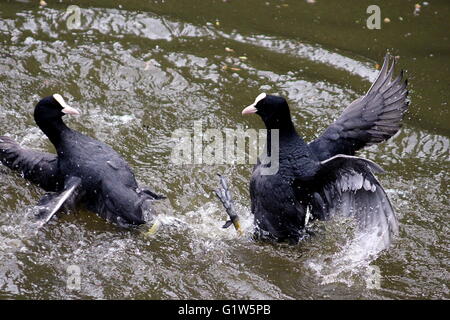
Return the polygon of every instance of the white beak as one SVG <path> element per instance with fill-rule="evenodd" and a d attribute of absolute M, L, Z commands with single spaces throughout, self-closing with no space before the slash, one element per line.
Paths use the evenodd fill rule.
<path fill-rule="evenodd" d="M 259 102 L 265 98 L 266 98 L 266 93 L 261 93 L 261 94 L 257 96 L 253 104 L 250 105 L 244 109 L 243 109 L 242 113 L 243 115 L 248 114 L 252 114 L 257 112 L 258 111 L 256 107 L 256 106 Z"/>
<path fill-rule="evenodd" d="M 63 109 L 61 110 L 64 114 L 75 115 L 80 115 L 80 112 L 76 109 L 69 106 L 65 101 L 62 96 L 58 94 L 54 94 L 53 96 L 56 101 L 60 104 Z"/>
<path fill-rule="evenodd" d="M 80 115 L 80 112 L 76 109 L 69 106 L 66 106 L 66 107 L 62 109 L 62 111 L 64 114 L 75 115 Z"/>
<path fill-rule="evenodd" d="M 242 112 L 243 115 L 248 114 L 252 114 L 257 112 L 257 107 L 256 109 L 255 104 L 253 104 L 243 109 Z"/>

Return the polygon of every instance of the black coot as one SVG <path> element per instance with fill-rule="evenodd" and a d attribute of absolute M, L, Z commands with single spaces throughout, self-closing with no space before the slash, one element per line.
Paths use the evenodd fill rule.
<path fill-rule="evenodd" d="M 25 178 L 41 187 L 48 192 L 39 202 L 40 220 L 43 225 L 61 208 L 82 205 L 91 211 L 95 212 L 104 218 L 121 226 L 139 225 L 145 223 L 144 212 L 145 207 L 151 212 L 151 207 L 147 200 L 154 200 L 163 198 L 149 190 L 139 188 L 133 173 L 127 163 L 113 150 L 107 145 L 71 129 L 66 126 L 62 119 L 65 114 L 76 115 L 80 113 L 76 109 L 69 107 L 59 93 L 42 99 L 35 107 L 34 116 L 36 123 L 56 148 L 57 155 L 23 148 L 16 142 L 7 136 L 0 137 L 0 159 L 2 163 L 13 170 L 21 172 Z"/>
<path fill-rule="evenodd" d="M 273 129 L 279 130 L 279 165 L 276 174 L 267 174 L 264 170 L 274 165 L 275 158 L 270 162 L 260 160 L 254 168 L 250 184 L 251 208 L 257 229 L 256 235 L 260 238 L 278 241 L 298 242 L 304 233 L 304 228 L 309 219 L 328 219 L 338 214 L 356 218 L 360 227 L 365 230 L 374 229 L 387 246 L 398 229 L 398 225 L 393 209 L 385 192 L 374 174 L 382 172 L 381 168 L 371 161 L 354 156 L 355 152 L 365 146 L 387 140 L 400 129 L 402 117 L 408 106 L 407 97 L 407 82 L 403 78 L 403 71 L 397 78 L 393 78 L 394 67 L 395 63 L 390 56 L 386 55 L 383 66 L 377 78 L 365 96 L 356 100 L 347 107 L 339 118 L 333 123 L 315 140 L 308 144 L 298 134 L 292 122 L 288 105 L 283 97 L 260 94 L 253 104 L 243 110 L 243 114 L 257 113 L 263 120 L 268 131 L 267 153 L 270 157 L 271 135 Z M 226 181 L 221 177 L 222 187 L 216 192 L 232 219 L 223 227 L 238 222 Z"/>

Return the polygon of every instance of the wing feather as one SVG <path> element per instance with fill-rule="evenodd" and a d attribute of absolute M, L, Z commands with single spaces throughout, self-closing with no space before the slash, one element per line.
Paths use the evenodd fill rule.
<path fill-rule="evenodd" d="M 381 168 L 373 162 L 359 157 L 342 155 L 338 155 L 321 162 L 322 166 L 314 179 L 315 193 L 311 201 L 313 216 L 320 219 L 329 219 L 337 216 L 350 217 L 356 220 L 360 231 L 366 232 L 375 231 L 379 240 L 383 247 L 387 247 L 391 243 L 393 236 L 398 233 L 398 223 L 392 206 L 384 190 L 373 173 L 382 172 Z"/>
<path fill-rule="evenodd" d="M 404 75 L 403 71 L 393 80 L 395 61 L 388 53 L 384 60 L 383 66 L 377 78 L 368 91 L 365 96 L 358 98 L 345 109 L 340 117 L 325 130 L 322 135 L 308 145 L 321 160 L 327 159 L 337 154 L 341 154 L 354 155 L 356 151 L 365 146 L 384 141 L 393 136 L 400 128 L 404 112 L 407 110 L 409 103 L 407 100 L 408 93 L 407 86 L 407 79 L 403 80 Z"/>
<path fill-rule="evenodd" d="M 22 173 L 25 179 L 29 180 L 31 182 L 38 185 L 47 191 L 58 192 L 62 190 L 64 185 L 64 180 L 59 174 L 57 155 L 44 152 L 35 151 L 21 147 L 17 142 L 10 138 L 3 135 L 0 139 L 0 161 L 6 166 L 11 169 Z"/>

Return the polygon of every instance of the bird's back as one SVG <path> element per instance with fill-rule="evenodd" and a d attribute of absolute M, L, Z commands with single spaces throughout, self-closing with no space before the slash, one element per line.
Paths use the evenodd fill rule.
<path fill-rule="evenodd" d="M 107 145 L 92 138 L 75 131 L 71 130 L 66 132 L 63 138 L 64 142 L 58 150 L 58 154 L 60 165 L 60 169 L 63 174 L 77 176 L 81 178 L 86 188 L 96 188 L 101 181 L 108 180 L 114 182 L 114 185 L 121 185 L 133 188 L 137 188 L 137 183 L 133 173 L 127 162 L 115 151 Z"/>
<path fill-rule="evenodd" d="M 63 137 L 64 143 L 58 149 L 60 171 L 67 176 L 75 176 L 81 178 L 82 188 L 84 194 L 81 200 L 89 210 L 94 211 L 107 220 L 124 226 L 132 224 L 140 224 L 145 223 L 143 208 L 144 201 L 152 199 L 147 194 L 141 193 L 134 175 L 127 162 L 115 151 L 107 145 L 92 138 L 70 129 Z"/>

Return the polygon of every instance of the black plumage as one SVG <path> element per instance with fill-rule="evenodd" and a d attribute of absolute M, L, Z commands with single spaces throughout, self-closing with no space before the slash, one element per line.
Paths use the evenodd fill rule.
<path fill-rule="evenodd" d="M 400 128 L 403 115 L 407 108 L 409 103 L 406 99 L 408 94 L 407 85 L 407 80 L 403 80 L 403 70 L 395 79 L 393 78 L 394 72 L 395 62 L 388 53 L 385 57 L 382 68 L 377 78 L 365 95 L 355 100 L 345 109 L 340 117 L 326 129 L 319 138 L 310 143 L 310 147 L 321 161 L 337 154 L 343 154 L 354 155 L 356 151 L 366 146 L 384 141 L 388 139 L 396 133 Z"/>
<path fill-rule="evenodd" d="M 408 106 L 406 84 L 402 72 L 397 78 L 393 79 L 395 61 L 387 54 L 378 77 L 365 96 L 356 100 L 346 108 L 340 117 L 332 124 L 315 140 L 308 144 L 299 136 L 292 122 L 288 104 L 283 97 L 260 94 L 252 105 L 243 110 L 243 114 L 257 113 L 262 119 L 268 131 L 267 154 L 271 156 L 272 133 L 277 132 L 279 137 L 278 171 L 274 174 L 264 173 L 264 169 L 277 164 L 275 157 L 269 161 L 259 161 L 254 168 L 250 184 L 251 208 L 255 220 L 256 234 L 259 238 L 280 241 L 298 242 L 304 233 L 309 218 L 325 220 L 337 215 L 341 215 L 355 218 L 361 230 L 375 230 L 386 247 L 399 228 L 394 211 L 386 194 L 374 174 L 382 172 L 381 168 L 371 161 L 353 155 L 364 146 L 383 141 L 394 135 L 400 129 L 402 117 Z M 230 209 L 232 200 L 221 196 L 230 190 L 225 190 L 217 193 L 222 202 Z"/>
<path fill-rule="evenodd" d="M 46 222 L 59 210 L 65 206 L 81 205 L 98 214 L 102 217 L 121 226 L 137 225 L 145 223 L 144 210 L 149 210 L 151 215 L 151 208 L 147 201 L 163 198 L 148 190 L 139 188 L 134 175 L 128 164 L 111 148 L 107 145 L 67 127 L 61 118 L 66 114 L 78 114 L 76 110 L 68 106 L 60 95 L 54 95 L 42 99 L 35 107 L 34 116 L 36 123 L 56 148 L 57 155 L 23 148 L 19 144 L 9 137 L 0 137 L 0 159 L 2 163 L 13 170 L 21 172 L 26 179 L 38 185 L 48 192 L 39 202 L 41 221 Z"/>

